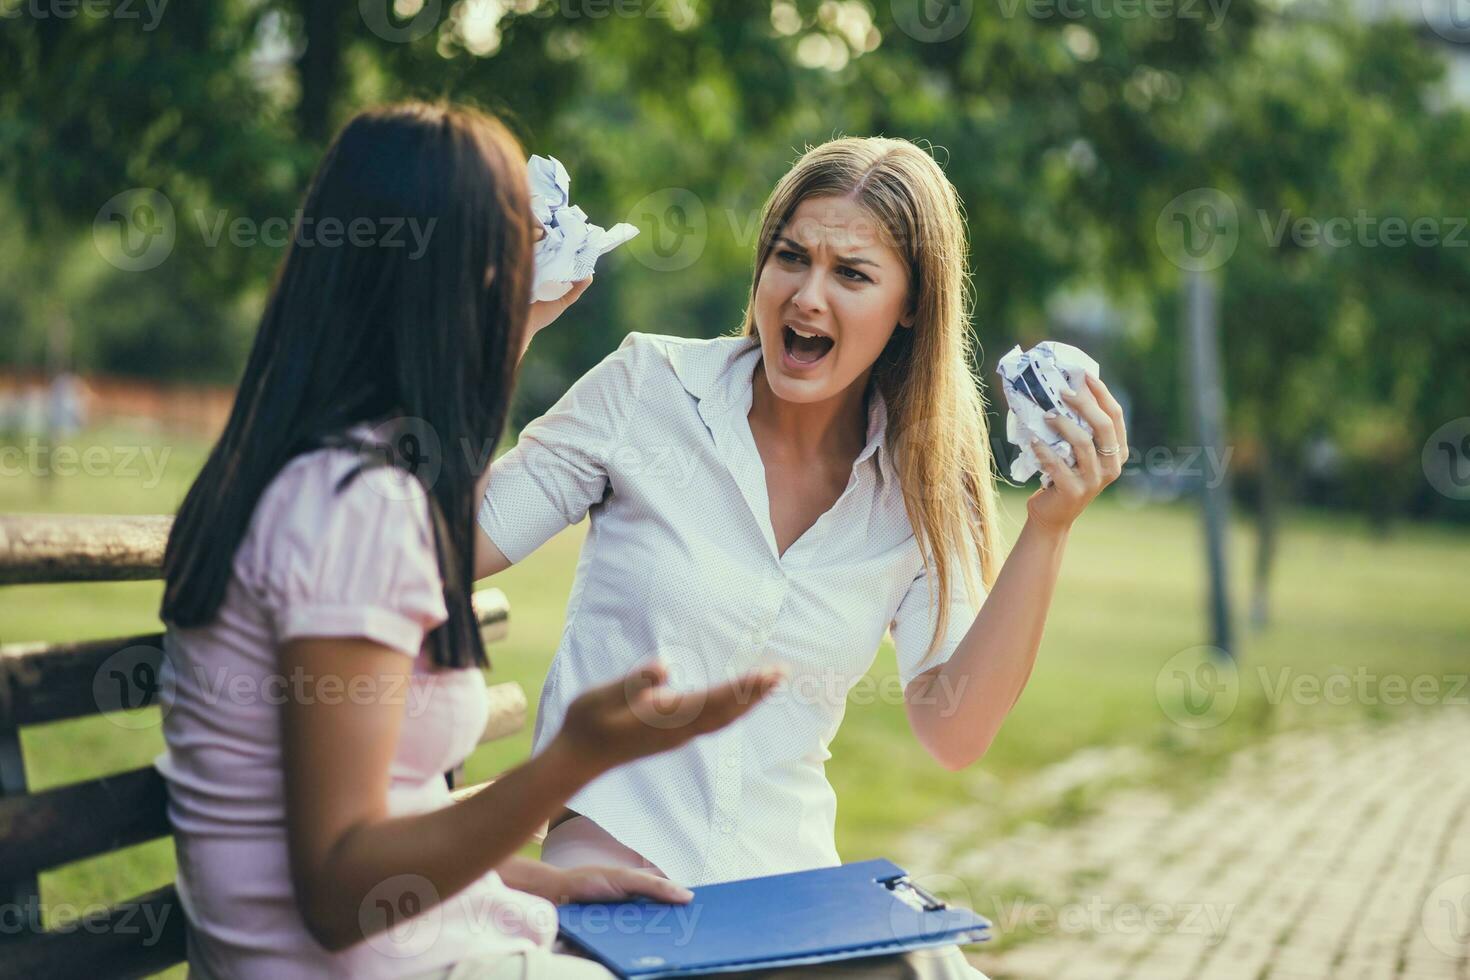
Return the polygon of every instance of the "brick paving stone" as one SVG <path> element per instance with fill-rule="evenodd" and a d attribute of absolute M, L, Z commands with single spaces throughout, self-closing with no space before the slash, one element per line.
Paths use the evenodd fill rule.
<path fill-rule="evenodd" d="M 997 934 L 1018 930 L 1017 943 L 998 953 L 977 946 L 970 960 L 995 980 L 1470 980 L 1470 876 L 1470 821 L 1470 713 L 1445 710 L 1398 721 L 1283 734 L 1242 752 L 1219 779 L 1182 804 L 1155 790 L 1118 790 L 1091 817 L 1053 831 L 1038 827 L 978 849 L 965 847 L 964 829 L 974 815 L 950 814 L 941 828 L 914 835 L 923 852 L 907 866 L 942 869 L 967 881 L 977 909 L 995 920 Z M 1058 916 L 1024 934 L 1025 912 Z M 1006 905 L 1002 895 L 1015 887 L 1031 898 Z M 1152 910 L 1164 917 L 1152 922 L 1138 918 Z"/>

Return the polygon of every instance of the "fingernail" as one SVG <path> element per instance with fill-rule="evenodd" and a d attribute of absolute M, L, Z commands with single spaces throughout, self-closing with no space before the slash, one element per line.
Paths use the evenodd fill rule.
<path fill-rule="evenodd" d="M 1071 397 L 1077 397 L 1077 392 L 1070 387 L 1065 389 L 1064 390 L 1064 394 Z"/>
<path fill-rule="evenodd" d="M 1044 416 L 1046 419 L 1051 420 L 1058 418 L 1058 412 L 1054 411 L 1047 411 Z"/>

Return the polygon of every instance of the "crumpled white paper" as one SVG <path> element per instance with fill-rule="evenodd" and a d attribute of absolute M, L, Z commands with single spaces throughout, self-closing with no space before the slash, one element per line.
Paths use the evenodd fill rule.
<path fill-rule="evenodd" d="M 582 209 L 569 203 L 569 174 L 557 159 L 533 155 L 529 162 L 529 179 L 533 212 L 545 230 L 545 236 L 536 244 L 532 301 L 556 300 L 569 291 L 572 283 L 591 277 L 598 258 L 637 235 L 640 231 L 629 223 L 620 223 L 609 229 L 590 223 Z"/>
<path fill-rule="evenodd" d="M 1042 486 L 1050 486 L 1052 480 L 1041 468 L 1030 443 L 1033 434 L 1071 465 L 1075 462 L 1072 446 L 1044 420 L 1045 412 L 1052 410 L 1073 421 L 1090 435 L 1092 427 L 1060 397 L 1062 389 L 1080 391 L 1087 373 L 1100 378 L 1100 367 L 1096 361 L 1076 346 L 1046 340 L 1025 353 L 1018 345 L 1001 358 L 997 368 L 1008 407 L 1006 426 L 1007 439 L 1021 450 L 1009 469 L 1011 480 L 1023 484 L 1040 472 Z"/>

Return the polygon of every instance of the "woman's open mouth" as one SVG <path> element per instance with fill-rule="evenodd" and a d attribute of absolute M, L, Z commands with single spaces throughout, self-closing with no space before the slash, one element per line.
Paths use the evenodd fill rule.
<path fill-rule="evenodd" d="M 799 329 L 786 323 L 782 329 L 787 360 L 803 367 L 814 365 L 823 359 L 834 346 L 832 338 L 812 332 Z"/>

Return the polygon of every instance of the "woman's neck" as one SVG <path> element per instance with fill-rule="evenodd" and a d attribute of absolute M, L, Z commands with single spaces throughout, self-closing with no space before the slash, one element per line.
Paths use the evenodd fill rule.
<path fill-rule="evenodd" d="M 752 403 L 748 418 L 753 430 L 778 443 L 783 448 L 803 458 L 837 458 L 852 460 L 862 451 L 867 439 L 867 414 L 865 400 L 868 376 L 866 372 L 845 390 L 823 401 L 801 403 L 782 400 L 770 388 L 763 363 L 757 362 L 752 380 Z"/>

